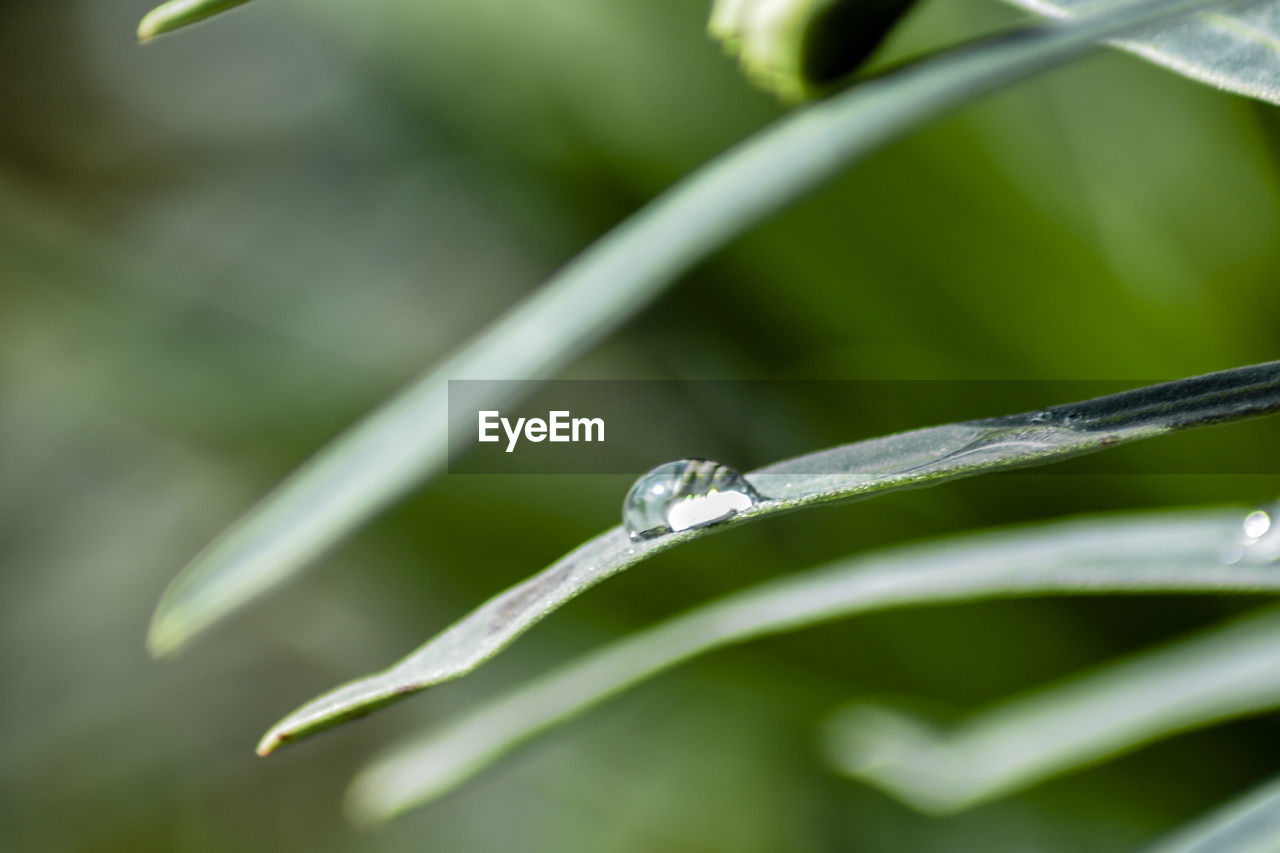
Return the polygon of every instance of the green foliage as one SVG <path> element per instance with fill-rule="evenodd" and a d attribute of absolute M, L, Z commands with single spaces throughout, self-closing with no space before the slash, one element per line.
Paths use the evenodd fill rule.
<path fill-rule="evenodd" d="M 784 4 L 762 0 L 715 0 L 708 25 L 709 34 L 722 43 L 727 53 L 737 58 L 745 75 L 760 87 L 790 103 L 817 95 L 859 67 L 914 4 L 916 0 L 797 0 Z"/>
<path fill-rule="evenodd" d="M 1222 8 L 1203 13 L 1193 20 L 1169 27 L 1156 27 L 1116 40 L 1117 46 L 1183 75 L 1222 89 L 1275 104 L 1280 102 L 1280 12 L 1274 0 L 1225 3 Z M 1057 18 L 1074 18 L 1081 14 L 1097 14 L 1100 5 L 1094 0 L 1007 0 L 1031 11 Z"/>
<path fill-rule="evenodd" d="M 0 141 L 0 374 L 6 454 L 0 484 L 0 622 L 4 627 L 0 848 L 22 850 L 420 850 L 423 837 L 442 849 L 575 851 L 1014 850 L 1060 853 L 1131 850 L 1276 769 L 1270 720 L 1202 730 L 1025 792 L 994 791 L 983 808 L 930 820 L 816 765 L 811 725 L 854 695 L 913 695 L 955 710 L 993 708 L 1032 685 L 1069 699 L 1054 679 L 1220 619 L 1238 606 L 1219 595 L 1109 602 L 1118 574 L 1099 568 L 1095 598 L 1006 602 L 1004 591 L 818 627 L 815 609 L 784 625 L 771 605 L 740 626 L 706 621 L 738 596 L 621 639 L 682 609 L 802 565 L 907 557 L 878 549 L 998 524 L 1275 496 L 1274 426 L 1266 421 L 1180 433 L 1039 473 L 979 478 L 840 508 L 788 513 L 680 548 L 576 601 L 474 676 L 264 765 L 242 745 L 284 706 L 392 657 L 617 517 L 621 477 L 433 478 L 431 413 L 402 421 L 405 457 L 378 447 L 329 471 L 332 492 L 281 489 L 317 502 L 270 505 L 220 542 L 234 571 L 185 574 L 166 597 L 151 649 L 168 652 L 307 564 L 329 567 L 273 609 L 241 613 L 219 639 L 177 665 L 150 667 L 137 646 L 145 606 L 179 562 L 297 463 L 432 361 L 441 366 L 563 259 L 727 146 L 779 118 L 776 100 L 752 91 L 701 32 L 706 6 L 678 0 L 283 0 L 223 26 L 133 50 L 129 4 L 8 4 L 0 14 L 0 63 L 12 91 Z M 1275 358 L 1280 197 L 1272 111 L 1107 52 L 933 123 L 937 112 L 1039 69 L 1000 39 L 968 49 L 1024 64 L 1013 77 L 921 101 L 906 119 L 868 105 L 885 93 L 924 95 L 925 69 L 980 68 L 963 50 L 833 97 L 862 104 L 872 138 L 845 175 L 821 134 L 791 152 L 816 160 L 813 194 L 776 218 L 749 211 L 715 242 L 680 232 L 685 259 L 637 257 L 643 272 L 687 276 L 689 286 L 597 279 L 601 295 L 617 286 L 635 300 L 602 328 L 579 323 L 572 300 L 545 324 L 506 327 L 549 340 L 541 363 L 494 364 L 491 374 L 654 377 L 1118 379 L 1134 384 Z M 911 405 L 870 395 L 845 412 L 726 396 L 680 413 L 748 466 L 866 436 L 1038 405 L 960 398 Z M 414 746 L 384 759 L 406 776 L 365 775 L 350 799 L 358 816 L 374 820 L 456 782 L 540 726 L 689 655 L 744 639 L 767 624 L 786 635 L 696 661 L 430 811 L 358 837 L 333 809 L 335 774 L 416 714 L 430 722 L 440 765 L 414 764 Z M 1265 98 L 1273 56 L 1265 7 L 1239 4 L 1164 32 L 1189 35 L 1181 53 L 1137 48 L 1177 71 Z M 869 74 L 1019 23 L 1013 11 L 989 0 L 918 2 L 871 56 Z M 169 3 L 143 23 L 146 37 L 224 5 Z M 1212 566 L 1204 591 L 1223 580 L 1274 583 L 1262 568 Z M 852 66 L 861 48 L 838 27 L 809 29 Z M 418 484 L 430 484 L 340 551 L 332 546 Z M 1173 580 L 1189 554 L 1168 553 L 1151 582 Z M 836 124 L 827 105 L 777 124 Z M 1229 811 L 1203 828 L 1229 828 L 1266 826 Z M 725 431 L 725 406 L 748 414 L 749 430 Z M 254 538 L 254 517 L 272 519 L 281 538 Z M 1099 537 L 1114 523 L 1102 516 L 1076 532 Z M 1149 734 L 1165 737 L 1159 716 L 1138 714 Z M 512 693 L 503 685 L 560 666 Z M 567 650 L 600 648 L 564 667 Z"/>
<path fill-rule="evenodd" d="M 249 0 L 170 0 L 145 15 L 137 28 L 137 36 L 140 42 L 146 42 L 160 35 L 201 21 L 218 14 L 244 4 Z"/>
<path fill-rule="evenodd" d="M 322 450 L 194 559 L 165 591 L 153 618 L 147 646 L 154 655 L 169 655 L 234 609 L 290 577 L 370 518 L 442 468 L 447 453 L 448 380 L 544 377 L 596 342 L 666 289 L 685 270 L 761 219 L 814 188 L 889 141 L 974 98 L 1090 51 L 1098 40 L 1205 5 L 1207 0 L 1148 1 L 1068 26 L 1031 32 L 1017 38 L 999 38 L 927 59 L 791 114 L 692 173 L 586 250 L 537 291 L 438 366 Z M 491 409 L 512 401 L 493 398 L 455 401 L 464 408 Z"/>
<path fill-rule="evenodd" d="M 1255 853 L 1272 849 L 1280 832 L 1280 781 L 1273 780 L 1229 803 L 1167 839 L 1149 848 L 1148 853 Z"/>
<path fill-rule="evenodd" d="M 449 792 L 520 743 L 661 672 L 726 645 L 813 626 L 829 620 L 883 610 L 997 598 L 1057 594 L 1239 593 L 1280 591 L 1280 575 L 1274 566 L 1229 566 L 1221 561 L 1222 544 L 1238 533 L 1242 511 L 1080 520 L 898 549 L 857 557 L 740 592 L 604 647 L 488 701 L 418 739 L 395 745 L 352 782 L 347 810 L 360 823 L 377 823 Z M 995 794 L 994 784 L 1027 783 L 1039 773 L 1100 756 L 1099 743 L 1113 750 L 1187 726 L 1280 704 L 1280 679 L 1269 662 L 1280 631 L 1280 618 L 1270 613 L 1255 621 L 1153 659 L 1134 662 L 1095 683 L 1074 687 L 1070 696 L 1043 694 L 1034 711 L 995 712 L 973 728 L 990 731 L 940 743 L 906 741 L 909 725 L 893 720 L 870 736 L 865 727 L 867 708 L 841 721 L 833 735 L 833 762 L 848 769 L 853 739 L 866 746 L 856 759 L 862 775 L 928 807 L 965 805 L 958 792 Z M 953 779 L 953 799 L 939 800 L 931 787 Z M 903 768 L 914 770 L 921 793 L 910 787 Z"/>
<path fill-rule="evenodd" d="M 939 813 L 954 812 L 1004 796 L 1049 778 L 1179 733 L 1280 706 L 1280 672 L 1274 665 L 1275 648 L 1280 639 L 1280 613 L 1269 611 L 1138 656 L 990 708 L 954 726 L 939 727 L 911 713 L 882 705 L 859 703 L 840 712 L 827 727 L 828 760 L 835 769 L 876 785 L 920 810 Z M 1229 531 L 1209 531 L 1194 559 L 1220 563 Z M 1181 559 L 1169 555 L 1154 563 L 1166 567 L 1177 565 Z"/>
<path fill-rule="evenodd" d="M 747 476 L 766 499 L 713 527 L 703 527 L 634 542 L 620 526 L 594 538 L 538 574 L 498 596 L 389 669 L 342 686 L 297 709 L 265 734 L 257 750 L 264 756 L 290 742 L 324 730 L 474 670 L 542 618 L 593 585 L 675 545 L 772 515 L 822 503 L 872 497 L 900 489 L 935 485 L 974 475 L 1058 460 L 1199 425 L 1235 420 L 1280 410 L 1280 361 L 1175 382 L 1024 414 L 929 428 L 826 450 L 771 465 Z"/>

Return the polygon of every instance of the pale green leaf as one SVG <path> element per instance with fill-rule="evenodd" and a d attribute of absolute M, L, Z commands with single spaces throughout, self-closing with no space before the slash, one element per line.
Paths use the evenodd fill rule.
<path fill-rule="evenodd" d="M 745 75 L 758 86 L 777 95 L 784 101 L 795 102 L 818 94 L 849 73 L 868 57 L 903 15 L 915 4 L 913 0 L 714 0 L 708 24 L 708 33 L 722 44 L 727 53 L 736 57 Z"/>
<path fill-rule="evenodd" d="M 1275 0 L 1253 0 L 1224 5 L 1222 9 L 1203 13 L 1194 19 L 1150 28 L 1114 41 L 1115 45 L 1190 78 L 1236 93 L 1280 104 L 1280 3 Z M 1100 10 L 1118 3 L 1096 0 L 1006 0 L 1019 6 L 1053 18 L 1073 18 L 1082 14 L 1098 14 Z"/>
<path fill-rule="evenodd" d="M 904 488 L 926 486 L 987 472 L 1044 463 L 1201 424 L 1247 417 L 1280 409 L 1280 361 L 1132 390 L 1094 400 L 1022 414 L 935 427 L 847 445 L 777 463 L 747 475 L 764 500 L 713 528 L 702 527 L 633 542 L 622 528 L 615 528 L 588 542 L 538 574 L 494 598 L 389 669 L 338 688 L 302 706 L 267 732 L 258 748 L 264 755 L 291 741 L 322 730 L 473 670 L 559 606 L 598 582 L 664 550 L 711 532 L 813 504 L 860 499 Z"/>
<path fill-rule="evenodd" d="M 1169 838 L 1149 848 L 1148 853 L 1273 853 L 1280 848 L 1280 778 L 1264 784 L 1216 810 Z"/>
<path fill-rule="evenodd" d="M 358 823 L 377 822 L 443 795 L 520 743 L 631 686 L 698 655 L 735 643 L 851 615 L 895 608 L 1004 597 L 1059 594 L 1280 591 L 1280 566 L 1226 566 L 1220 551 L 1238 532 L 1243 512 L 1219 510 L 1119 518 L 1072 520 L 907 547 L 850 559 L 740 592 L 608 645 L 523 686 L 500 695 L 425 736 L 393 747 L 359 774 L 348 795 L 348 811 Z M 1280 618 L 1272 617 L 1269 626 L 1273 640 L 1280 634 Z"/>
<path fill-rule="evenodd" d="M 1271 611 L 1129 659 L 999 705 L 952 727 L 937 727 L 908 712 L 873 704 L 857 704 L 837 714 L 827 727 L 827 754 L 834 768 L 871 783 L 925 812 L 953 812 L 999 797 L 1057 775 L 1180 732 L 1280 706 L 1280 668 L 1275 655 L 1280 643 L 1280 612 Z M 1280 564 L 1264 564 L 1262 571 L 1280 575 Z"/>
<path fill-rule="evenodd" d="M 1088 51 L 1097 40 L 1211 4 L 1208 0 L 1142 0 L 1102 17 L 991 39 L 920 62 L 793 113 L 699 169 L 583 253 L 532 296 L 450 358 L 322 450 L 194 559 L 165 591 L 154 616 L 147 644 L 153 655 L 170 654 L 231 611 L 287 578 L 440 468 L 447 457 L 448 380 L 538 378 L 550 374 L 657 296 L 676 276 L 742 231 L 876 148 L 978 96 L 1057 65 Z M 514 383 L 488 383 L 484 399 L 454 401 L 462 410 L 496 409 L 513 400 L 496 398 L 498 387 L 513 389 Z"/>
<path fill-rule="evenodd" d="M 147 42 L 159 35 L 193 24 L 248 2 L 248 0 L 169 0 L 145 15 L 137 28 L 137 38 L 142 42 Z"/>

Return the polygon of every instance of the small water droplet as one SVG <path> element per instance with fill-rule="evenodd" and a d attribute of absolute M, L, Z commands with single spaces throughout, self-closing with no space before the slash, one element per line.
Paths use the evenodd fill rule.
<path fill-rule="evenodd" d="M 1248 515 L 1245 520 L 1243 526 L 1244 536 L 1249 539 L 1255 540 L 1259 539 L 1269 531 L 1272 521 L 1268 513 L 1261 510 L 1256 510 Z"/>
<path fill-rule="evenodd" d="M 1275 524 L 1275 519 L 1280 513 L 1280 504 L 1270 510 L 1256 510 L 1245 516 L 1238 539 L 1230 544 L 1224 553 L 1224 560 L 1231 564 L 1245 564 L 1260 565 L 1280 561 L 1280 524 Z"/>
<path fill-rule="evenodd" d="M 714 461 L 702 459 L 684 459 L 662 464 L 651 470 L 636 482 L 626 496 L 623 509 L 623 523 L 632 540 L 636 541 L 667 533 L 715 524 L 749 508 L 761 500 L 761 496 L 738 471 Z"/>

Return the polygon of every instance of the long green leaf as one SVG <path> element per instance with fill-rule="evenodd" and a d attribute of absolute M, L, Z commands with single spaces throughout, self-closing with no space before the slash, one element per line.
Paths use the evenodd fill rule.
<path fill-rule="evenodd" d="M 1223 544 L 1239 527 L 1241 512 L 1210 511 L 1060 522 L 907 547 L 851 559 L 758 586 L 696 609 L 607 646 L 487 702 L 425 736 L 395 746 L 360 773 L 348 793 L 348 811 L 358 823 L 378 822 L 445 794 L 520 743 L 635 684 L 694 657 L 731 644 L 852 615 L 888 609 L 992 598 L 1069 593 L 1132 593 L 1280 591 L 1280 572 L 1273 566 L 1226 566 L 1219 556 Z"/>
<path fill-rule="evenodd" d="M 375 514 L 443 466 L 447 451 L 447 384 L 450 379 L 538 378 L 553 372 L 651 300 L 681 272 L 764 217 L 819 184 L 859 157 L 973 98 L 1062 63 L 1089 50 L 1097 40 L 1211 4 L 1209 0 L 1144 0 L 1102 17 L 1063 26 L 1026 31 L 986 41 L 911 65 L 790 115 L 696 171 L 588 249 L 528 299 L 445 362 L 327 446 L 195 558 L 165 591 L 153 619 L 147 645 L 156 656 L 173 652 L 233 609 L 286 579 Z M 488 398 L 455 402 L 463 409 L 496 409 L 513 400 L 497 398 L 496 386 L 512 389 L 516 383 L 492 383 Z"/>
<path fill-rule="evenodd" d="M 1275 0 L 1254 0 L 1250 2 L 1239 2 L 1175 25 L 1155 26 L 1114 41 L 1117 46 L 1190 78 L 1233 92 L 1280 105 L 1280 3 Z M 1007 0 L 1017 5 L 1053 18 L 1072 18 L 1082 14 L 1097 14 L 1107 3 L 1096 0 Z"/>
<path fill-rule="evenodd" d="M 1180 732 L 1280 706 L 1280 667 L 1275 650 L 1280 646 L 1280 612 L 1273 610 L 1139 656 L 997 706 L 953 728 L 939 729 L 909 713 L 877 705 L 855 705 L 837 714 L 827 727 L 827 753 L 832 765 L 842 772 L 871 783 L 924 812 L 953 812 L 999 797 L 1057 775 Z M 1280 565 L 1269 565 L 1262 570 L 1280 575 Z"/>
<path fill-rule="evenodd" d="M 248 2 L 248 0 L 169 0 L 144 16 L 137 29 L 137 38 L 144 43 L 164 33 L 188 26 Z"/>
<path fill-rule="evenodd" d="M 594 584 L 668 548 L 721 529 L 817 503 L 865 498 L 904 488 L 926 486 L 986 472 L 1043 463 L 1202 424 L 1237 419 L 1280 409 L 1280 361 L 1147 387 L 1089 401 L 1017 415 L 935 427 L 847 445 L 777 463 L 747 475 L 765 499 L 714 528 L 698 528 L 633 542 L 619 526 L 588 542 L 547 569 L 494 598 L 388 670 L 344 685 L 301 707 L 268 731 L 258 747 L 261 754 L 473 670 L 562 604 Z"/>
<path fill-rule="evenodd" d="M 1148 853 L 1273 853 L 1280 848 L 1280 778 L 1269 782 L 1218 809 L 1170 838 L 1148 849 Z"/>

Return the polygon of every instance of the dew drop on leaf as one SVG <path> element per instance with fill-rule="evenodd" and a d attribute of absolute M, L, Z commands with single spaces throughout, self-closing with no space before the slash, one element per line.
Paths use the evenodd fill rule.
<path fill-rule="evenodd" d="M 1237 540 L 1228 547 L 1224 556 L 1226 562 L 1233 564 L 1244 564 L 1259 565 L 1280 561 L 1280 523 L 1276 522 L 1280 514 L 1280 504 L 1270 510 L 1254 510 L 1245 517 Z"/>
<path fill-rule="evenodd" d="M 712 460 L 698 459 L 684 459 L 661 464 L 637 480 L 626 496 L 623 509 L 623 523 L 632 540 L 637 541 L 668 533 L 706 526 L 723 521 L 751 507 L 761 500 L 761 496 L 738 471 Z"/>

